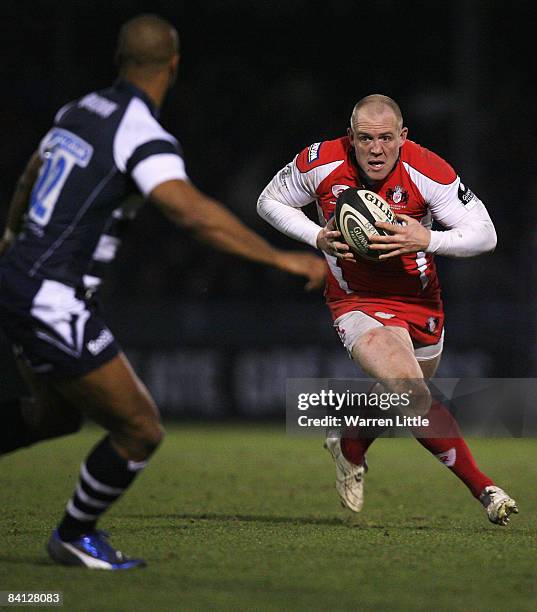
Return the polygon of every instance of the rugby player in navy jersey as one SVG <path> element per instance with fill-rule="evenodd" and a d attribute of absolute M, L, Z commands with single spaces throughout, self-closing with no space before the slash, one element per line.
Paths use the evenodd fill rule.
<path fill-rule="evenodd" d="M 99 315 L 93 299 L 105 267 L 114 259 L 124 224 L 134 214 L 126 196 L 137 191 L 159 207 L 170 220 L 190 230 L 195 237 L 220 250 L 308 278 L 307 289 L 322 285 L 326 264 L 312 254 L 278 251 L 249 229 L 219 203 L 203 194 L 188 180 L 179 143 L 158 124 L 158 110 L 175 79 L 179 61 L 179 38 L 171 24 L 154 15 L 142 15 L 127 22 L 120 31 L 117 54 L 120 79 L 110 88 L 91 93 L 62 107 L 20 178 L 10 206 L 5 233 L 0 244 L 0 325 L 12 344 L 23 376 L 34 393 L 34 399 L 1 404 L 3 428 L 0 433 L 0 454 L 78 430 L 84 413 L 109 431 L 82 463 L 79 482 L 60 522 L 47 543 L 51 559 L 62 564 L 113 570 L 144 566 L 143 560 L 127 558 L 109 544 L 105 534 L 95 528 L 100 515 L 125 492 L 162 440 L 163 432 L 157 408 L 148 392 L 133 371 L 112 334 Z"/>

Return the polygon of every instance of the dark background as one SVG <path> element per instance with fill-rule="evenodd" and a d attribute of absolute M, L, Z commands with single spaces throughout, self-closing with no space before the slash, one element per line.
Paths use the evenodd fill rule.
<path fill-rule="evenodd" d="M 447 315 L 445 356 L 439 373 L 446 376 L 533 376 L 535 371 L 534 270 L 537 191 L 535 108 L 535 8 L 532 2 L 478 2 L 312 1 L 258 2 L 243 0 L 205 2 L 117 1 L 111 2 L 2 2 L 2 47 L 3 85 L 0 151 L 0 220 L 4 219 L 16 178 L 62 104 L 91 90 L 105 87 L 116 78 L 112 59 L 120 23 L 142 12 L 154 12 L 174 22 L 181 35 L 182 57 L 178 83 L 164 105 L 160 120 L 183 144 L 189 176 L 198 187 L 221 200 L 252 227 L 283 248 L 306 248 L 278 234 L 256 216 L 256 197 L 277 170 L 310 143 L 343 135 L 354 103 L 368 93 L 385 93 L 399 102 L 412 139 L 442 155 L 487 205 L 499 233 L 496 253 L 465 262 L 438 258 Z M 134 223 L 102 295 L 109 322 L 161 405 L 176 414 L 186 411 L 215 415 L 230 412 L 257 416 L 281 410 L 285 378 L 291 376 L 347 376 L 354 372 L 333 330 L 320 294 L 304 295 L 301 280 L 203 248 L 147 205 Z M 8 385 L 14 381 L 7 350 L 3 351 L 1 375 Z"/>

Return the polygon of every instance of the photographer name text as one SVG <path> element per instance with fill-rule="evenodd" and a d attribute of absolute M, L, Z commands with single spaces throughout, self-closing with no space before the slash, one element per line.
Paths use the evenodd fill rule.
<path fill-rule="evenodd" d="M 393 417 L 362 417 L 359 415 L 346 415 L 340 416 L 330 415 L 326 415 L 322 417 L 309 417 L 306 415 L 300 415 L 297 420 L 298 427 L 403 427 L 429 427 L 429 419 L 421 416 L 410 416 L 396 415 Z"/>

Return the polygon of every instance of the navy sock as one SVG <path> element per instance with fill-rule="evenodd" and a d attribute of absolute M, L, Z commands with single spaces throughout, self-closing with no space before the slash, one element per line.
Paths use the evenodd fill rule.
<path fill-rule="evenodd" d="M 129 461 L 121 457 L 113 447 L 108 435 L 94 447 L 81 467 L 79 483 L 72 497 L 67 505 L 65 514 L 58 527 L 59 536 L 64 541 L 71 541 L 77 539 L 84 534 L 94 531 L 98 519 L 124 492 L 130 485 L 139 471 L 145 467 L 147 461 L 137 462 Z"/>

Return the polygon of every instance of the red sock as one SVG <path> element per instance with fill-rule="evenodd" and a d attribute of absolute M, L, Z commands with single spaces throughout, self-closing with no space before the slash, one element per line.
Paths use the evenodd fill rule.
<path fill-rule="evenodd" d="M 429 419 L 429 426 L 410 428 L 417 441 L 455 473 L 457 477 L 463 481 L 475 497 L 479 497 L 485 487 L 493 485 L 493 481 L 479 470 L 470 450 L 463 438 L 457 423 L 449 411 L 439 402 L 433 401 L 430 411 L 425 418 Z"/>
<path fill-rule="evenodd" d="M 350 462 L 357 465 L 361 465 L 363 463 L 366 451 L 376 438 L 341 437 L 341 447 L 344 457 Z"/>

